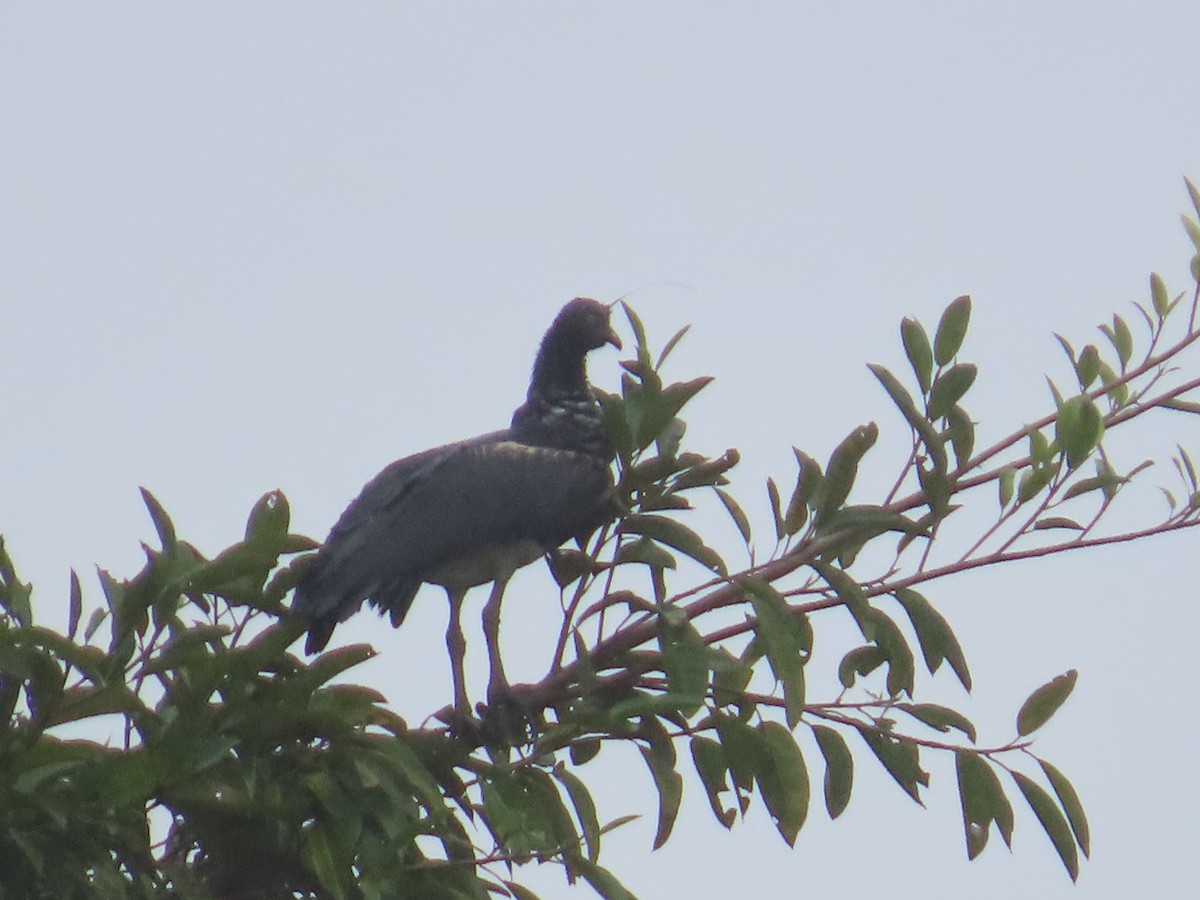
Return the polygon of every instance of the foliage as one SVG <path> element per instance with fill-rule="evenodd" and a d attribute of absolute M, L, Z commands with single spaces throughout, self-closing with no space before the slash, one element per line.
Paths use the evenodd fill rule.
<path fill-rule="evenodd" d="M 1111 504 L 1150 464 L 1119 472 L 1104 450 L 1104 439 L 1155 409 L 1200 414 L 1180 357 L 1197 339 L 1197 292 L 1187 305 L 1153 274 L 1149 302 L 1099 328 L 1104 338 L 1079 350 L 1060 337 L 1072 371 L 1069 389 L 1050 382 L 1054 409 L 984 450 L 975 448 L 976 422 L 965 405 L 978 370 L 962 357 L 972 309 L 968 297 L 951 302 L 932 332 L 911 318 L 900 324 L 909 382 L 880 365 L 870 366 L 913 439 L 891 490 L 877 503 L 849 502 L 880 430 L 873 422 L 854 429 L 822 463 L 797 448 L 795 477 L 766 485 L 772 518 L 762 540 L 728 486 L 737 451 L 710 457 L 684 449 L 681 413 L 709 379 L 666 383 L 661 372 L 682 330 L 655 357 L 638 317 L 626 307 L 636 346 L 618 393 L 602 397 L 617 452 L 626 514 L 581 547 L 559 550 L 550 565 L 562 599 L 563 623 L 551 665 L 541 682 L 524 687 L 515 708 L 481 709 L 473 726 L 409 728 L 372 689 L 347 682 L 346 673 L 374 653 L 366 646 L 339 647 L 306 661 L 288 650 L 304 629 L 283 603 L 315 543 L 290 533 L 287 501 L 272 491 L 252 509 L 243 540 L 209 560 L 177 535 L 165 510 L 144 494 L 159 540 L 141 572 L 125 581 L 100 572 L 103 602 L 86 617 L 81 584 L 72 572 L 66 635 L 35 624 L 30 591 L 0 548 L 0 897 L 533 897 L 510 877 L 523 862 L 549 860 L 608 899 L 631 896 L 600 860 L 603 835 L 631 817 L 607 821 L 586 780 L 587 764 L 607 746 L 635 745 L 658 795 L 656 847 L 669 839 L 682 799 L 682 768 L 694 767 L 714 816 L 728 828 L 759 802 L 791 845 L 816 803 L 836 819 L 852 797 L 856 765 L 878 763 L 917 804 L 930 784 L 928 754 L 953 756 L 968 856 L 980 854 L 994 830 L 1009 845 L 1014 827 L 1013 799 L 1028 804 L 1073 879 L 1089 849 L 1088 819 L 1068 777 L 1033 751 L 1031 740 L 1069 697 L 1077 676 L 1072 670 L 1037 688 L 1017 713 L 1011 741 L 980 747 L 974 724 L 958 710 L 918 699 L 928 678 L 947 670 L 968 692 L 973 684 L 967 658 L 947 618 L 926 595 L 927 585 L 956 572 L 1190 528 L 1200 520 L 1200 486 L 1191 456 L 1180 447 L 1165 517 L 1132 531 L 1108 530 Z M 861 640 L 839 660 L 836 696 L 811 697 L 809 664 L 825 623 L 848 613 Z M 707 495 L 727 511 L 750 563 L 733 567 L 687 523 L 687 510 Z M 995 510 L 980 530 L 958 511 L 982 499 Z M 1184 220 L 1198 251 L 1191 270 L 1200 282 L 1200 226 Z"/>

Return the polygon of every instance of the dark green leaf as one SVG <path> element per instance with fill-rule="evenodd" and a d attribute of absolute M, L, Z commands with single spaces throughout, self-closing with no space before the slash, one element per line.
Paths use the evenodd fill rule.
<path fill-rule="evenodd" d="M 994 821 L 1006 845 L 1010 846 L 1013 826 L 1013 811 L 992 768 L 978 754 L 965 750 L 955 750 L 957 777 L 968 857 L 973 860 L 986 846 L 991 825 Z"/>
<path fill-rule="evenodd" d="M 572 764 L 576 766 L 582 766 L 595 757 L 601 749 L 601 742 L 599 738 L 581 738 L 572 742 L 569 749 Z"/>
<path fill-rule="evenodd" d="M 894 375 L 882 366 L 871 364 L 868 367 L 884 387 L 889 396 L 913 429 L 919 435 L 938 471 L 946 471 L 947 465 L 943 440 L 923 413 L 919 411 L 908 392 Z"/>
<path fill-rule="evenodd" d="M 783 596 L 765 581 L 754 577 L 738 578 L 737 583 L 747 592 L 757 619 L 755 633 L 761 647 L 765 649 L 769 664 L 775 677 L 782 685 L 789 727 L 795 727 L 803 713 L 805 701 L 803 658 L 790 622 L 791 613 Z"/>
<path fill-rule="evenodd" d="M 809 503 L 820 487 L 824 476 L 818 462 L 793 446 L 793 451 L 799 467 L 797 480 L 783 518 L 783 528 L 786 534 L 793 535 L 799 532 L 807 520 Z"/>
<path fill-rule="evenodd" d="M 723 574 L 726 566 L 718 553 L 705 544 L 700 536 L 694 531 L 676 520 L 656 515 L 634 514 L 623 519 L 617 529 L 618 533 L 629 533 L 640 534 L 679 550 L 708 568 Z"/>
<path fill-rule="evenodd" d="M 680 621 L 672 622 L 665 615 L 659 631 L 659 643 L 670 692 L 678 704 L 678 709 L 687 717 L 694 715 L 702 705 L 708 685 L 709 653 L 707 646 L 693 625 L 680 613 L 678 617 Z"/>
<path fill-rule="evenodd" d="M 972 743 L 976 741 L 976 730 L 973 724 L 964 715 L 953 709 L 940 705 L 927 703 L 913 704 L 898 704 L 896 708 L 902 710 L 927 725 L 943 733 L 948 732 L 952 727 L 964 733 Z"/>
<path fill-rule="evenodd" d="M 925 597 L 912 589 L 905 588 L 896 591 L 893 595 L 905 610 L 917 635 L 927 667 L 931 674 L 936 672 L 943 660 L 947 661 L 968 692 L 971 688 L 971 678 L 965 657 L 957 639 L 946 620 L 929 602 Z"/>
<path fill-rule="evenodd" d="M 585 784 L 576 776 L 559 763 L 553 770 L 553 775 L 565 788 L 575 810 L 580 829 L 587 851 L 587 859 L 594 861 L 598 858 L 600 850 L 600 829 L 594 802 Z"/>
<path fill-rule="evenodd" d="M 920 766 L 918 745 L 906 741 L 902 741 L 876 727 L 855 723 L 856 728 L 864 741 L 880 761 L 891 776 L 914 801 L 923 806 L 919 791 L 921 786 L 928 786 L 930 776 Z"/>
<path fill-rule="evenodd" d="M 657 569 L 676 569 L 676 559 L 660 545 L 649 538 L 643 536 L 634 541 L 621 544 L 614 558 L 615 564 L 641 563 Z"/>
<path fill-rule="evenodd" d="M 960 470 L 965 468 L 972 454 L 975 440 L 974 424 L 967 413 L 961 406 L 956 405 L 948 411 L 946 416 L 947 424 L 946 434 L 954 449 L 956 465 Z"/>
<path fill-rule="evenodd" d="M 939 322 L 934 341 L 934 357 L 937 364 L 943 366 L 951 362 L 960 349 L 968 329 L 971 307 L 970 296 L 959 296 L 945 310 Z"/>
<path fill-rule="evenodd" d="M 790 846 L 794 845 L 796 837 L 806 818 L 810 795 L 810 788 L 807 770 L 802 754 L 790 730 L 777 722 L 768 720 L 758 726 L 769 755 L 770 765 L 757 773 L 757 783 L 765 804 L 781 835 Z"/>
<path fill-rule="evenodd" d="M 714 814 L 718 821 L 726 828 L 731 828 L 736 816 L 736 810 L 723 805 L 720 795 L 729 789 L 727 778 L 728 769 L 722 745 L 716 741 L 700 736 L 693 736 L 690 747 L 694 765 L 704 787 Z"/>
<path fill-rule="evenodd" d="M 1071 830 L 1067 820 L 1047 792 L 1027 776 L 1014 770 L 1011 775 L 1049 837 L 1073 881 L 1077 880 L 1079 872 L 1079 861 Z"/>
<path fill-rule="evenodd" d="M 308 666 L 304 673 L 305 679 L 314 687 L 324 684 L 342 672 L 375 656 L 375 650 L 368 644 L 356 644 L 336 648 L 326 651 L 314 659 Z"/>
<path fill-rule="evenodd" d="M 82 614 L 82 593 L 79 579 L 73 567 L 70 572 L 68 623 L 67 636 L 73 641 L 76 637 Z"/>
<path fill-rule="evenodd" d="M 823 520 L 831 515 L 847 500 L 853 486 L 861 459 L 874 444 L 878 437 L 878 428 L 873 422 L 853 430 L 832 453 L 823 478 L 817 502 L 817 515 Z"/>
<path fill-rule="evenodd" d="M 745 513 L 733 497 L 721 488 L 714 488 L 719 499 L 737 528 L 742 539 L 748 546 L 752 538 L 750 522 Z"/>
<path fill-rule="evenodd" d="M 1076 670 L 1072 669 L 1062 675 L 1056 677 L 1033 692 L 1018 711 L 1016 726 L 1018 735 L 1025 736 L 1042 727 L 1057 711 L 1070 695 L 1074 688 L 1078 674 Z"/>
<path fill-rule="evenodd" d="M 780 494 L 777 486 L 773 479 L 768 477 L 766 482 L 769 502 L 774 521 L 777 541 L 782 541 L 786 534 L 782 511 Z"/>
<path fill-rule="evenodd" d="M 902 320 L 900 327 L 902 342 L 907 356 L 922 393 L 927 393 L 930 387 L 933 365 L 933 352 L 927 334 L 919 321 L 907 317 Z"/>
<path fill-rule="evenodd" d="M 861 585 L 843 570 L 817 559 L 811 565 L 837 594 L 838 598 L 850 611 L 865 639 L 872 641 L 876 638 L 870 616 L 870 607 Z"/>
<path fill-rule="evenodd" d="M 1077 844 L 1082 851 L 1085 857 L 1090 856 L 1090 828 L 1081 802 L 1071 782 L 1054 766 L 1043 760 L 1039 760 L 1039 764 L 1050 782 L 1068 819 Z"/>
<path fill-rule="evenodd" d="M 853 757 L 845 741 L 840 734 L 832 728 L 821 725 L 813 725 L 812 730 L 825 760 L 824 794 L 827 811 L 831 819 L 836 819 L 847 807 L 852 791 L 854 770 Z"/>
<path fill-rule="evenodd" d="M 714 486 L 727 483 L 724 474 L 739 463 L 741 454 L 734 448 L 729 448 L 719 457 L 709 459 L 693 454 L 685 454 L 673 460 L 676 465 L 686 462 L 689 456 L 696 456 L 695 462 L 688 462 L 687 466 L 671 477 L 670 488 L 673 492 L 700 486 Z"/>
<path fill-rule="evenodd" d="M 670 354 L 682 338 L 687 334 L 691 327 L 690 324 L 682 327 L 665 343 L 657 361 L 655 365 L 655 369 L 660 369 Z"/>
<path fill-rule="evenodd" d="M 955 365 L 943 371 L 935 380 L 931 389 L 927 406 L 928 419 L 934 420 L 947 416 L 971 387 L 977 376 L 977 367 L 973 364 L 966 363 Z"/>
<path fill-rule="evenodd" d="M 661 847 L 669 837 L 679 810 L 683 787 L 682 777 L 675 769 L 675 756 L 672 741 L 655 719 L 648 718 L 643 721 L 642 736 L 651 736 L 650 747 L 638 746 L 654 780 L 659 797 L 659 810 L 657 830 L 653 845 L 654 849 Z"/>
<path fill-rule="evenodd" d="M 888 663 L 887 688 L 889 695 L 894 697 L 903 692 L 912 695 L 915 677 L 913 655 L 898 627 L 886 614 L 872 607 L 869 613 L 875 642 L 885 654 Z"/>
<path fill-rule="evenodd" d="M 566 854 L 571 869 L 581 875 L 603 900 L 638 900 L 635 896 L 625 888 L 611 872 L 595 863 L 576 854 Z"/>
<path fill-rule="evenodd" d="M 159 538 L 163 553 L 169 553 L 174 550 L 177 542 L 175 529 L 168 515 L 156 498 L 145 488 L 139 488 L 143 500 L 147 508 Z"/>
<path fill-rule="evenodd" d="M 887 661 L 886 652 L 881 648 L 873 644 L 857 647 L 846 653 L 839 665 L 838 676 L 843 688 L 851 688 L 859 675 L 868 675 Z"/>

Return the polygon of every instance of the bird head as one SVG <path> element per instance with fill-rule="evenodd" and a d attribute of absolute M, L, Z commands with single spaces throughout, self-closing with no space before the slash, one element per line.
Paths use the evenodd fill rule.
<path fill-rule="evenodd" d="M 607 344 L 621 350 L 622 343 L 610 324 L 611 306 L 589 298 L 576 298 L 565 305 L 554 320 L 547 335 L 561 341 L 561 345 L 584 353 Z"/>

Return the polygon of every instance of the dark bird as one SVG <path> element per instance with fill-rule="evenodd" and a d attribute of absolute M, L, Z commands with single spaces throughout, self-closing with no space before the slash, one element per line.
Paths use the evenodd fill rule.
<path fill-rule="evenodd" d="M 489 698 L 504 696 L 508 688 L 498 650 L 500 602 L 511 574 L 572 538 L 584 537 L 616 515 L 611 463 L 614 456 L 596 396 L 586 379 L 586 353 L 605 344 L 622 347 L 610 324 L 610 306 L 581 297 L 565 305 L 544 336 L 535 361 L 525 403 L 514 412 L 510 428 L 422 452 L 391 463 L 370 481 L 342 514 L 297 587 L 292 608 L 310 620 L 305 650 L 310 654 L 324 649 L 336 625 L 359 610 L 364 600 L 389 614 L 392 626 L 400 626 L 422 582 L 442 585 L 451 603 L 446 642 L 451 661 L 455 709 L 469 713 L 463 670 L 465 647 L 460 618 L 462 600 L 469 587 L 494 582 L 482 616 L 490 664 Z"/>

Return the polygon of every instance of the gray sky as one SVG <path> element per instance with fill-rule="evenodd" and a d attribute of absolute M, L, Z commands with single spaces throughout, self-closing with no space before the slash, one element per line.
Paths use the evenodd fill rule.
<path fill-rule="evenodd" d="M 712 4 L 418 8 L 396 4 L 6 5 L 0 12 L 0 376 L 3 392 L 0 528 L 46 622 L 61 621 L 69 566 L 132 575 L 153 532 L 135 489 L 145 484 L 171 512 L 182 535 L 210 553 L 237 539 L 253 500 L 277 486 L 292 500 L 294 529 L 320 537 L 366 479 L 395 457 L 503 425 L 523 395 L 535 344 L 557 308 L 573 295 L 628 296 L 660 342 L 686 322 L 695 326 L 668 374 L 719 379 L 691 408 L 689 440 L 697 450 L 742 449 L 735 489 L 765 534 L 764 476 L 790 477 L 792 443 L 823 459 L 852 426 L 875 419 L 886 432 L 862 478 L 885 486 L 906 432 L 864 364 L 903 365 L 895 325 L 906 314 L 932 322 L 962 292 L 976 300 L 965 356 L 982 366 L 970 406 L 984 446 L 1048 411 L 1043 372 L 1064 373 L 1052 330 L 1085 344 L 1097 323 L 1146 295 L 1146 273 L 1160 270 L 1175 291 L 1187 288 L 1183 174 L 1200 177 L 1195 56 L 1200 6 L 1183 2 L 1126 6 L 1094 3 L 816 7 L 765 3 L 750 11 Z M 978 685 L 967 706 L 986 742 L 1007 740 L 1016 708 L 1031 689 L 1071 666 L 1082 672 L 1076 693 L 1036 746 L 1075 781 L 1093 821 L 1093 859 L 1073 889 L 1032 816 L 1019 807 L 1013 856 L 995 838 L 981 860 L 966 862 L 951 766 L 931 756 L 927 812 L 915 806 L 863 755 L 849 811 L 832 825 L 816 805 L 794 851 L 780 841 L 761 810 L 725 834 L 692 784 L 672 843 L 653 855 L 650 782 L 633 754 L 595 765 L 602 816 L 646 815 L 607 840 L 605 862 L 643 896 L 717 897 L 752 888 L 837 897 L 886 886 L 892 896 L 1090 898 L 1185 895 L 1194 885 L 1197 726 L 1189 708 L 1195 611 L 1193 534 L 958 578 L 929 591 L 960 632 Z M 383 653 L 363 672 L 414 718 L 448 700 L 441 641 L 445 601 L 429 590 L 399 633 L 366 614 L 338 631 L 337 641 L 372 640 Z M 531 570 L 506 606 L 506 642 L 517 678 L 553 625 L 534 602 L 546 576 Z M 1117 456 L 1126 468 L 1198 436 L 1187 420 L 1156 417 Z M 1163 465 L 1120 510 L 1130 528 L 1162 514 L 1154 484 L 1171 482 Z M 619 371 L 612 352 L 593 356 L 593 381 L 614 389 Z M 550 869 L 525 874 L 544 897 L 571 894 Z M 932 696 L 963 699 L 939 679 Z"/>

